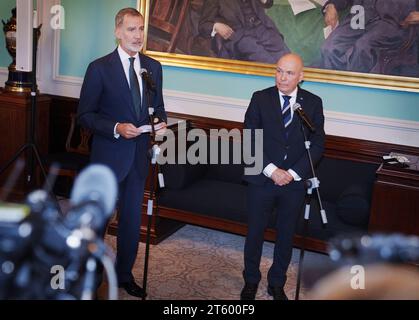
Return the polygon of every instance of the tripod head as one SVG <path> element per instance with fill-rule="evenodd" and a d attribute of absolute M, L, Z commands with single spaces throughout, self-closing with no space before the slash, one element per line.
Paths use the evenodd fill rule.
<path fill-rule="evenodd" d="M 320 182 L 317 177 L 312 177 L 314 178 L 307 179 L 305 182 L 305 188 L 307 189 L 307 193 L 310 194 L 311 194 L 313 189 L 315 189 L 319 188 L 320 184 Z"/>

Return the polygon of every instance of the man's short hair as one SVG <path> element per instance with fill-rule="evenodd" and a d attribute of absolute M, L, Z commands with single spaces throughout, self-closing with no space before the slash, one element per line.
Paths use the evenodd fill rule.
<path fill-rule="evenodd" d="M 129 8 L 124 8 L 122 9 L 116 14 L 115 19 L 115 28 L 119 27 L 123 22 L 123 20 L 126 15 L 142 17 L 142 16 L 138 10 L 134 8 L 128 7 Z"/>

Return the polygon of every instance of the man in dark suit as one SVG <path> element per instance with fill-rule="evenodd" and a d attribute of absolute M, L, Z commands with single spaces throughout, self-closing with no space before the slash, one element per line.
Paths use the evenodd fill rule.
<path fill-rule="evenodd" d="M 224 58 L 271 63 L 276 63 L 279 58 L 283 55 L 290 52 L 284 41 L 283 35 L 278 30 L 275 24 L 266 14 L 265 8 L 270 8 L 273 4 L 273 0 L 207 0 L 204 5 L 199 24 L 199 31 L 202 36 L 208 38 L 212 38 L 214 42 L 220 41 L 216 45 L 219 57 Z"/>
<path fill-rule="evenodd" d="M 380 66 L 378 63 L 378 58 L 381 52 L 394 51 L 401 47 L 409 39 L 409 30 L 402 27 L 402 23 L 410 13 L 416 10 L 416 4 L 417 0 L 329 0 L 325 5 L 323 9 L 325 16 L 325 24 L 331 26 L 334 30 L 331 34 L 325 41 L 321 48 L 322 56 L 322 62 L 321 67 L 329 69 L 376 73 L 380 73 Z M 354 14 L 348 14 L 343 20 L 339 22 L 338 12 L 357 5 L 363 8 L 364 12 L 365 26 L 362 28 L 355 27 L 353 19 Z"/>
<path fill-rule="evenodd" d="M 247 199 L 248 213 L 248 229 L 244 251 L 244 269 L 243 273 L 245 285 L 241 293 L 241 300 L 251 300 L 255 299 L 261 275 L 259 268 L 264 238 L 264 232 L 273 209 L 276 208 L 276 229 L 277 233 L 274 250 L 273 263 L 268 272 L 268 292 L 275 300 L 282 300 L 287 299 L 283 289 L 286 281 L 286 273 L 291 258 L 293 237 L 305 193 L 304 180 L 311 177 L 310 166 L 298 117 L 292 108 L 295 103 L 299 103 L 307 115 L 312 121 L 316 129 L 314 133 L 307 132 L 311 145 L 310 150 L 314 164 L 320 159 L 324 148 L 324 120 L 322 102 L 321 98 L 297 86 L 303 79 L 303 61 L 297 54 L 287 54 L 277 62 L 276 71 L 276 86 L 255 92 L 245 115 L 244 128 L 251 131 L 253 138 L 257 129 L 263 129 L 263 144 L 258 144 L 252 139 L 252 152 L 263 153 L 263 172 L 257 175 L 245 175 L 244 179 L 249 183 Z"/>
<path fill-rule="evenodd" d="M 142 47 L 144 38 L 144 19 L 136 9 L 126 8 L 119 11 L 115 19 L 115 35 L 119 42 L 118 48 L 111 53 L 93 62 L 88 66 L 81 91 L 78 112 L 78 119 L 80 124 L 92 130 L 94 134 L 91 153 L 91 162 L 105 164 L 113 170 L 119 182 L 119 219 L 118 224 L 116 269 L 119 287 L 123 288 L 132 296 L 145 297 L 145 291 L 135 283 L 132 270 L 136 258 L 140 232 L 142 204 L 145 184 L 149 165 L 148 153 L 150 140 L 150 135 L 141 131 L 140 126 L 149 123 L 147 91 L 147 86 L 140 74 L 140 69 L 146 69 L 151 76 L 156 86 L 155 91 L 149 91 L 151 104 L 154 108 L 156 116 L 166 122 L 166 116 L 162 94 L 162 71 L 161 64 L 155 60 L 139 53 Z"/>

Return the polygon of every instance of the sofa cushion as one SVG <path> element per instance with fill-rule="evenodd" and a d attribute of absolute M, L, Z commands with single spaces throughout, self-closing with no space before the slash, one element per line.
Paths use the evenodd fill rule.
<path fill-rule="evenodd" d="M 350 225 L 357 226 L 365 226 L 368 224 L 370 207 L 369 202 L 370 202 L 368 192 L 364 185 L 351 185 L 341 194 L 337 202 L 336 207 L 336 213 L 339 218 L 346 223 Z"/>
<path fill-rule="evenodd" d="M 375 179 L 375 173 L 378 168 L 377 164 L 366 163 L 323 157 L 318 166 L 316 171 L 320 182 L 320 194 L 325 201 L 336 202 L 341 194 L 350 186 L 355 184 L 364 185 L 369 189 L 372 189 L 373 183 Z"/>
<path fill-rule="evenodd" d="M 166 164 L 161 166 L 161 171 L 163 174 L 166 188 L 177 190 L 182 189 L 190 185 L 200 178 L 204 176 L 207 169 L 205 165 L 201 165 L 199 164 L 195 165 L 185 164 Z"/>
<path fill-rule="evenodd" d="M 320 213 L 320 209 L 317 200 L 313 199 L 311 203 L 311 208 L 308 223 L 308 232 L 307 236 L 313 238 L 325 241 L 338 235 L 343 234 L 365 233 L 367 231 L 366 227 L 362 227 L 348 224 L 344 222 L 341 218 L 337 216 L 337 212 L 336 204 L 322 200 L 323 208 L 325 210 L 328 223 L 323 225 Z M 304 226 L 305 222 L 304 217 L 304 211 L 302 211 L 299 218 L 299 221 L 296 232 L 300 236 L 305 234 Z"/>
<path fill-rule="evenodd" d="M 216 180 L 231 183 L 241 184 L 244 171 L 244 166 L 242 156 L 242 148 L 241 143 L 233 140 L 227 140 L 218 138 L 216 144 L 217 142 L 218 151 L 216 154 L 215 159 L 211 159 L 210 155 L 213 154 L 209 148 L 208 152 L 208 163 L 210 163 L 206 176 L 207 180 L 208 179 Z M 210 149 L 210 143 L 207 144 Z M 215 140 L 209 140 L 213 142 Z M 216 160 L 216 163 L 213 161 Z"/>
<path fill-rule="evenodd" d="M 208 172 L 207 170 L 206 178 L 220 181 L 225 182 L 239 184 L 243 183 L 242 179 L 244 170 L 244 166 L 240 164 L 218 164 L 216 165 L 209 165 Z"/>

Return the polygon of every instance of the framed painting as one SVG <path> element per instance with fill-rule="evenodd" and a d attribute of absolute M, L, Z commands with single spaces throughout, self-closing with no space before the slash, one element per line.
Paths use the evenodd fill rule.
<path fill-rule="evenodd" d="M 141 0 L 139 6 L 145 18 L 145 41 L 143 51 L 166 65 L 267 76 L 273 76 L 275 72 L 274 64 L 281 55 L 289 51 L 297 53 L 302 56 L 305 66 L 305 80 L 310 81 L 352 85 L 415 92 L 419 92 L 419 0 L 375 0 L 375 6 L 368 0 L 331 0 L 337 4 L 333 6 L 337 24 L 333 25 L 326 18 L 330 6 L 325 9 L 325 0 Z M 352 6 L 344 6 L 352 2 Z"/>

